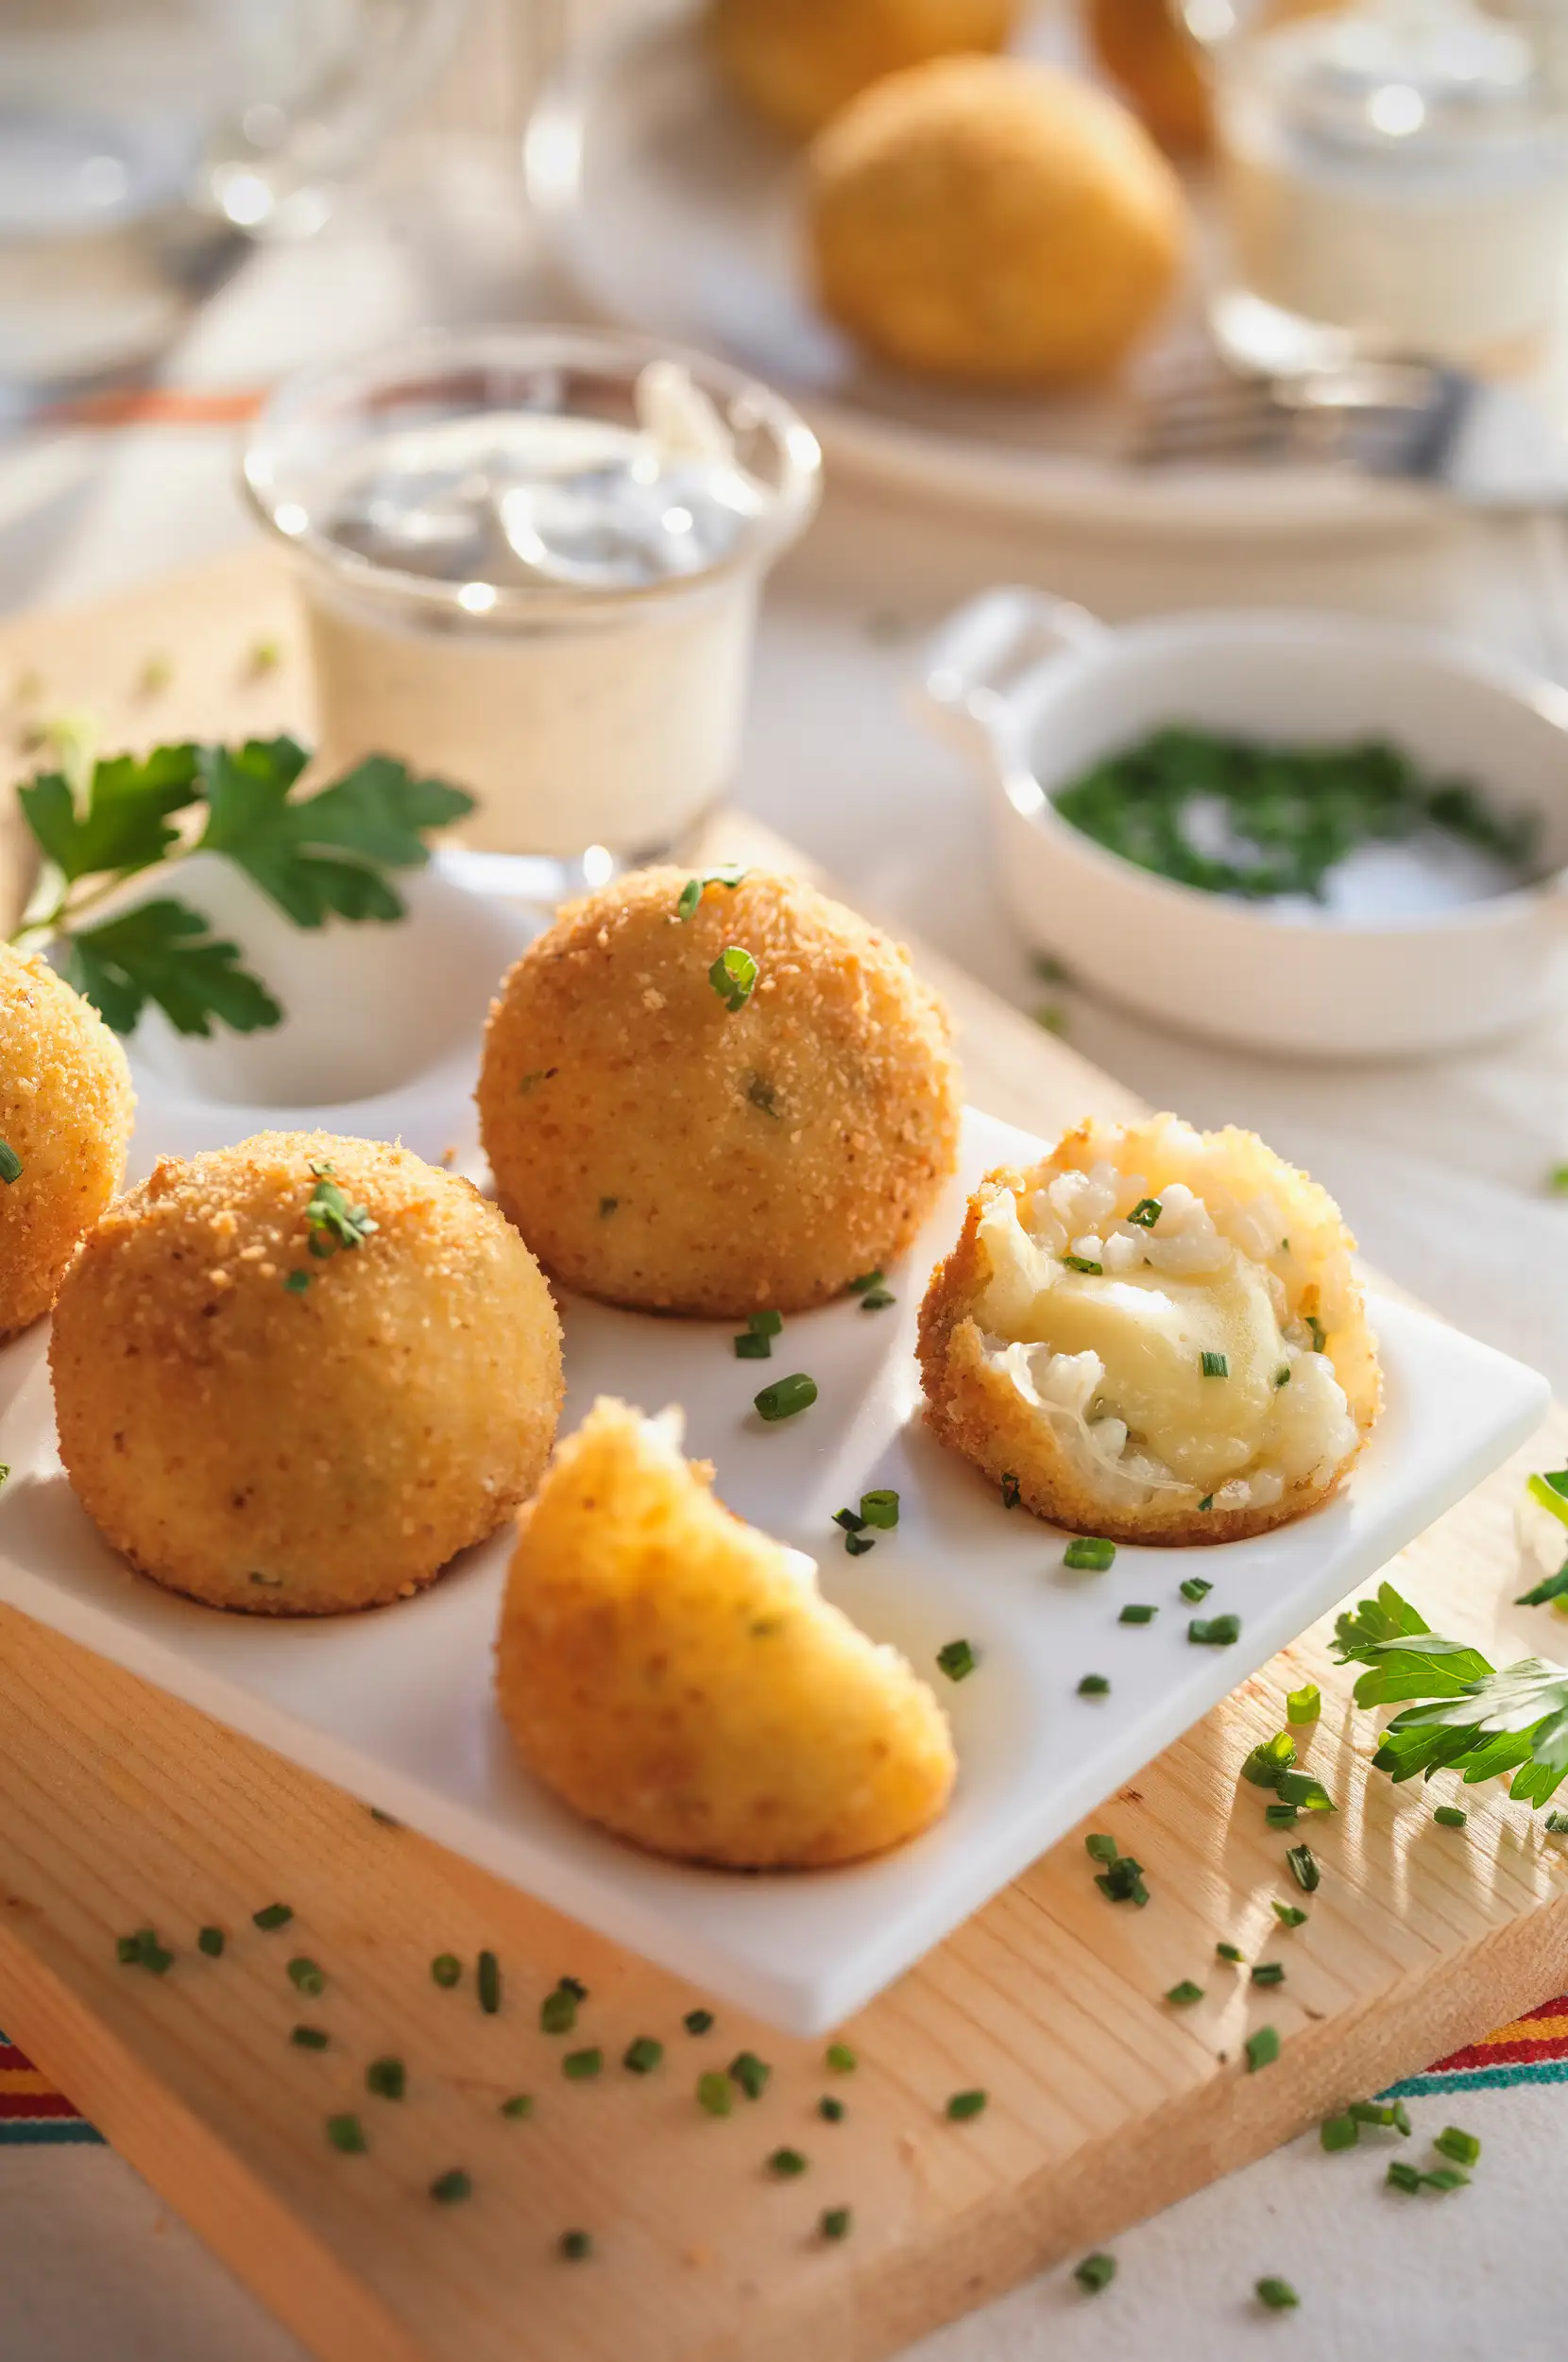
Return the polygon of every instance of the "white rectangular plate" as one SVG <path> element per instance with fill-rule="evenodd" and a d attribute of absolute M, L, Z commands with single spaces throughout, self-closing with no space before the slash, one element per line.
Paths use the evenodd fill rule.
<path fill-rule="evenodd" d="M 0 1451 L 14 1470 L 0 1498 L 0 1598 L 366 1799 L 707 1990 L 804 2034 L 836 2024 L 907 1968 L 1309 1622 L 1375 1571 L 1527 1437 L 1547 1405 L 1543 1379 L 1457 1332 L 1389 1302 L 1373 1307 L 1386 1368 L 1388 1407 L 1345 1497 L 1300 1523 L 1253 1541 L 1189 1551 L 1124 1548 L 1102 1576 L 1064 1570 L 1062 1535 L 1018 1510 L 924 1430 L 912 1345 L 919 1300 L 930 1266 L 957 1237 L 964 1195 L 986 1169 L 1039 1154 L 1026 1135 L 971 1113 L 960 1177 L 891 1283 L 897 1308 L 866 1313 L 853 1300 L 787 1323 L 768 1369 L 732 1357 L 732 1326 L 647 1319 L 572 1300 L 565 1305 L 569 1429 L 605 1391 L 654 1411 L 673 1400 L 687 1410 L 689 1449 L 716 1463 L 719 1494 L 736 1512 L 819 1558 L 824 1590 L 875 1636 L 896 1643 L 939 1690 L 951 1714 L 962 1772 L 943 1823 L 894 1856 L 836 1873 L 745 1877 L 673 1865 L 632 1851 L 571 1816 L 523 1772 L 492 1703 L 491 1651 L 509 1539 L 469 1552 L 424 1596 L 357 1618 L 290 1621 L 227 1616 L 172 1597 L 135 1574 L 101 1542 L 72 1495 L 58 1461 L 42 1333 L 0 1352 Z M 863 1557 L 846 1557 L 831 1514 L 873 1486 L 898 1489 L 901 1521 Z M 1239 1614 L 1241 1638 L 1229 1649 L 1191 1645 L 1179 1580 L 1197 1573 L 1214 1585 L 1201 1612 Z M 800 1369 L 817 1379 L 817 1405 L 787 1423 L 765 1426 L 751 1409 L 758 1385 Z M 959 1635 L 974 1644 L 979 1669 L 959 1686 L 936 1672 L 936 1650 Z M 1135 1600 L 1158 1607 L 1152 1625 L 1120 1626 L 1119 1608 Z M 1086 1671 L 1109 1677 L 1108 1697 L 1076 1694 Z"/>

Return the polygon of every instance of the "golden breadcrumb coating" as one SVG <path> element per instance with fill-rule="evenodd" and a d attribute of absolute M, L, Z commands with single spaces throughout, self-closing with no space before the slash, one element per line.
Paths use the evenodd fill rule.
<path fill-rule="evenodd" d="M 951 53 L 999 50 L 1012 35 L 1017 12 L 1015 0 L 709 0 L 707 27 L 711 53 L 726 80 L 746 102 L 791 137 L 808 137 L 859 92 L 891 72 Z"/>
<path fill-rule="evenodd" d="M 565 910 L 512 968 L 489 1015 L 478 1096 L 483 1138 L 503 1207 L 548 1269 L 571 1287 L 614 1303 L 708 1316 L 740 1316 L 759 1307 L 796 1311 L 826 1301 L 907 1246 L 956 1163 L 960 1085 L 945 1013 L 896 945 L 805 882 L 752 869 L 736 887 L 710 882 L 689 917 L 677 915 L 690 872 L 667 866 L 636 873 Z M 731 1011 L 709 976 L 727 946 L 740 946 L 758 963 L 755 985 L 743 1006 Z"/>
<path fill-rule="evenodd" d="M 1212 105 L 1202 52 L 1177 14 L 1177 0 L 1090 0 L 1088 26 L 1096 56 L 1161 145 L 1178 153 L 1198 154 L 1206 151 L 1212 141 Z"/>
<path fill-rule="evenodd" d="M 1351 1258 L 1355 1244 L 1329 1194 L 1246 1131 L 1200 1134 L 1169 1115 L 1136 1124 L 1082 1123 L 1033 1169 L 994 1172 L 972 1196 L 959 1242 L 934 1273 L 921 1311 L 919 1351 L 930 1426 L 998 1484 L 1013 1479 L 1023 1505 L 1057 1525 L 1119 1541 L 1185 1545 L 1236 1540 L 1287 1522 L 1329 1498 L 1344 1481 L 1381 1408 L 1381 1372 Z M 1183 1381 L 1196 1385 L 1205 1414 L 1238 1398 L 1247 1373 L 1234 1346 L 1225 1375 L 1204 1380 L 1201 1347 L 1220 1333 L 1203 1326 L 1204 1291 L 1223 1287 L 1232 1274 L 1247 1281 L 1267 1352 L 1261 1380 L 1268 1413 L 1240 1412 L 1236 1436 L 1198 1437 L 1185 1476 L 1152 1457 L 1149 1437 L 1118 1417 L 1127 1371 L 1105 1360 L 1096 1379 L 1076 1336 L 1062 1344 L 1062 1307 L 1101 1289 L 1167 1290 Z M 1046 1229 L 1049 1260 L 1088 1248 L 1100 1272 L 1045 1274 L 1016 1243 Z M 1081 1190 L 1053 1232 L 1050 1187 L 1067 1173 L 1084 1176 L 1099 1202 Z M 1148 1230 L 1128 1223 L 1130 1211 L 1153 1201 L 1167 1208 Z M 1204 1449 L 1229 1454 L 1231 1474 L 1202 1474 Z M 1196 1244 L 1183 1266 L 1179 1206 L 1185 1205 Z M 1146 1254 L 1178 1258 L 1150 1282 Z M 1019 1337 L 1048 1344 L 1044 1367 Z M 1074 1235 L 1075 1222 L 1099 1220 L 1095 1236 Z"/>
<path fill-rule="evenodd" d="M 943 1710 L 896 1651 L 874 1643 L 816 1592 L 806 1559 L 734 1517 L 708 1491 L 712 1471 L 682 1458 L 673 1421 L 652 1421 L 606 1397 L 559 1447 L 540 1490 L 522 1515 L 504 1598 L 496 1657 L 499 1704 L 524 1762 L 570 1806 L 635 1844 L 657 1853 L 736 1869 L 810 1868 L 852 1861 L 906 1841 L 942 1814 L 955 1776 L 953 1749 Z"/>
<path fill-rule="evenodd" d="M 560 1327 L 545 1279 L 513 1228 L 467 1181 L 435 1170 L 402 1148 L 318 1133 L 271 1133 L 185 1161 L 167 1157 L 101 1222 L 68 1275 L 57 1306 L 50 1353 L 62 1458 L 75 1491 L 111 1542 L 155 1581 L 213 1605 L 261 1614 L 325 1615 L 387 1602 L 426 1585 L 459 1549 L 484 1539 L 514 1513 L 540 1477 L 554 1436 L 562 1392 Z M 376 1224 L 358 1246 L 340 1242 L 306 1211 L 329 1181 Z"/>
<path fill-rule="evenodd" d="M 1170 167 L 1136 119 L 1107 94 L 1053 68 L 1016 59 L 948 58 L 887 77 L 854 101 L 820 134 L 811 150 L 808 228 L 817 292 L 827 314 L 878 356 L 920 374 L 997 387 L 1045 386 L 1097 378 L 1114 369 L 1160 312 L 1175 282 L 1187 239 L 1184 197 Z"/>
<path fill-rule="evenodd" d="M 76 1246 L 109 1204 L 123 1179 L 136 1103 L 124 1049 L 94 1008 L 73 990 L 43 959 L 0 946 L 0 1138 L 21 1162 L 20 1177 L 0 1189 L 0 1338 L 16 1333 L 48 1310 Z"/>

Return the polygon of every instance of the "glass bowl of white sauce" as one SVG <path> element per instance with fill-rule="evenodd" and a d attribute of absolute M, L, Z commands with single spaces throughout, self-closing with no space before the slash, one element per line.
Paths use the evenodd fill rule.
<path fill-rule="evenodd" d="M 469 790 L 479 801 L 457 834 L 489 851 L 531 857 L 530 887 L 553 900 L 673 849 L 726 790 L 735 771 L 760 585 L 768 569 L 807 525 L 818 499 L 821 456 L 811 432 L 777 393 L 718 362 L 609 332 L 525 326 L 428 335 L 288 379 L 263 412 L 243 456 L 244 488 L 262 519 L 292 550 L 308 626 L 321 754 L 337 765 L 379 750 Z"/>

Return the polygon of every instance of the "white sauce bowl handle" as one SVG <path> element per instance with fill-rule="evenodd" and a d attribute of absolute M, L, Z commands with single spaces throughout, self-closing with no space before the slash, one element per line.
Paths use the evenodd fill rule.
<path fill-rule="evenodd" d="M 993 743 L 993 725 L 1017 683 L 1042 661 L 1069 649 L 1085 647 L 1104 638 L 1108 627 L 1081 606 L 1026 586 L 1005 585 L 986 590 L 956 610 L 938 629 L 928 647 L 919 686 L 924 718 L 941 734 L 971 753 L 978 739 L 983 749 Z"/>

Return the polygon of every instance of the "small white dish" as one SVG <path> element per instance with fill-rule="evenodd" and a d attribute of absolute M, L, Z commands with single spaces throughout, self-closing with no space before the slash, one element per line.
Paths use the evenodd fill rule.
<path fill-rule="evenodd" d="M 1231 1044 L 1311 1056 L 1365 1057 L 1433 1053 L 1486 1040 L 1537 1017 L 1562 986 L 1568 938 L 1568 692 L 1520 665 L 1436 633 L 1356 615 L 1282 610 L 1179 612 L 1112 628 L 1066 602 L 1011 585 L 983 592 L 948 619 L 929 649 L 923 683 L 927 717 L 979 764 L 985 779 L 997 878 L 1007 907 L 1031 942 L 1061 956 L 1095 990 L 1160 1022 Z M 1537 881 L 1441 910 L 1375 919 L 1283 912 L 1165 880 L 1105 849 L 1055 813 L 1051 796 L 1100 760 L 1170 723 L 1272 741 L 1338 745 L 1385 737 L 1438 779 L 1468 780 L 1502 812 L 1534 813 L 1540 826 Z"/>
<path fill-rule="evenodd" d="M 689 1450 L 717 1463 L 719 1495 L 736 1511 L 819 1561 L 823 1589 L 875 1636 L 897 1644 L 940 1691 L 952 1717 L 962 1772 L 947 1818 L 916 1843 L 861 1867 L 754 1878 L 668 1863 L 631 1850 L 571 1815 L 521 1769 L 493 1703 L 492 1650 L 510 1537 L 469 1552 L 421 1597 L 358 1617 L 290 1620 L 229 1616 L 177 1598 L 137 1575 L 97 1536 L 60 1466 L 42 1329 L 0 1350 L 0 1447 L 12 1471 L 0 1495 L 0 1599 L 290 1757 L 703 1988 L 803 2034 L 836 2024 L 899 1975 L 1317 1616 L 1376 1570 L 1530 1434 L 1548 1400 L 1538 1376 L 1428 1318 L 1379 1304 L 1389 1406 L 1345 1497 L 1292 1528 L 1227 1548 L 1176 1552 L 1124 1548 L 1103 1576 L 1064 1570 L 1064 1535 L 1017 1511 L 923 1428 L 912 1339 L 926 1275 L 958 1233 L 964 1195 L 989 1167 L 1032 1158 L 1039 1145 L 1009 1126 L 971 1114 L 959 1175 L 912 1252 L 889 1276 L 897 1307 L 867 1313 L 853 1299 L 786 1323 L 768 1373 L 732 1355 L 732 1326 L 641 1317 L 571 1299 L 565 1305 L 568 1429 L 605 1391 L 654 1411 L 673 1400 L 687 1409 Z M 359 1129 L 397 1094 L 366 1104 L 210 1108 L 205 1137 L 237 1138 L 252 1121 Z M 899 1491 L 900 1525 L 852 1560 L 830 1518 L 870 1488 Z M 1179 1582 L 1201 1571 L 1214 1586 L 1202 1612 L 1240 1614 L 1241 1637 L 1228 1649 L 1189 1644 Z M 788 1425 L 765 1426 L 751 1409 L 758 1384 L 800 1369 L 817 1378 L 819 1402 Z M 165 1105 L 144 1066 L 139 1162 L 165 1142 Z M 937 1650 L 961 1635 L 978 1652 L 976 1673 L 951 1687 L 935 1669 Z M 430 1127 L 412 1087 L 402 1097 L 405 1137 L 418 1143 Z M 1119 1626 L 1120 1605 L 1156 1603 L 1152 1626 Z M 480 1169 L 471 1122 L 456 1141 L 458 1169 Z M 1108 1697 L 1079 1697 L 1078 1679 L 1092 1670 L 1111 1678 Z M 402 956 L 426 955 L 411 930 Z"/>

